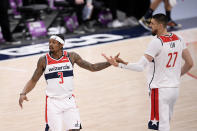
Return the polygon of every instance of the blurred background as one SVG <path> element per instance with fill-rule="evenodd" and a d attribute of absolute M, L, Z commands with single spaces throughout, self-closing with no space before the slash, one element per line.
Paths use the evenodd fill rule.
<path fill-rule="evenodd" d="M 125 29 L 134 30 L 136 26 L 140 26 L 139 22 L 143 17 L 147 18 L 156 13 L 166 13 L 169 17 L 169 24 L 171 29 L 179 29 L 184 28 L 184 22 L 179 20 L 192 18 L 197 16 L 196 11 L 197 13 L 197 1 L 195 0 L 136 0 L 123 0 L 125 1 L 117 0 L 1 0 L 0 9 L 0 49 L 8 48 L 13 47 L 17 47 L 23 45 L 33 44 L 37 44 L 48 41 L 49 36 L 52 34 L 63 34 L 66 38 L 70 38 L 83 35 L 89 34 L 93 34 Z M 168 1 L 171 8 L 169 8 L 165 1 Z M 148 32 L 148 30 L 145 30 L 141 33 Z M 136 30 L 142 30 L 141 28 Z"/>

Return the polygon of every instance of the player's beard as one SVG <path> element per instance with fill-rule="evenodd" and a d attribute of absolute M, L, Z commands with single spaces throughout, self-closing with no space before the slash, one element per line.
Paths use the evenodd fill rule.
<path fill-rule="evenodd" d="M 54 50 L 50 49 L 49 51 L 50 53 L 54 53 Z"/>
<path fill-rule="evenodd" d="M 152 30 L 152 34 L 154 37 L 157 33 L 157 30 Z"/>
<path fill-rule="evenodd" d="M 53 53 L 54 51 L 54 50 L 53 46 L 49 46 L 49 52 Z"/>

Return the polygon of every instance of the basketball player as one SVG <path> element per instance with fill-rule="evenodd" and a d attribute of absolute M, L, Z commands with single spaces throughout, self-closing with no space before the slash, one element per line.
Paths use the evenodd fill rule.
<path fill-rule="evenodd" d="M 162 131 L 170 131 L 170 121 L 172 117 L 173 109 L 175 103 L 177 99 L 179 93 L 180 77 L 190 70 L 193 65 L 193 61 L 184 41 L 178 36 L 176 34 L 167 32 L 166 27 L 168 22 L 167 17 L 163 14 L 157 14 L 152 17 L 151 21 L 150 26 L 152 30 L 152 34 L 157 36 L 150 43 L 144 55 L 137 63 L 129 63 L 124 61 L 118 57 L 107 57 L 104 53 L 103 55 L 107 60 L 108 62 L 117 67 L 118 67 L 135 71 L 143 71 L 146 66 L 149 65 L 148 76 L 148 85 L 150 90 L 151 104 L 151 111 L 150 120 L 148 124 L 148 128 L 150 129 Z M 185 62 L 182 67 L 182 57 Z"/>
<path fill-rule="evenodd" d="M 73 68 L 75 63 L 81 67 L 85 69 L 89 70 L 93 72 L 95 71 L 99 71 L 106 68 L 110 66 L 110 62 L 104 62 L 92 64 L 81 58 L 77 53 L 73 52 L 68 52 L 63 50 L 64 41 L 64 37 L 61 35 L 51 35 L 49 42 L 49 52 L 45 55 L 40 57 L 37 64 L 37 67 L 31 79 L 28 81 L 23 90 L 20 94 L 19 103 L 20 106 L 23 107 L 22 105 L 24 100 L 28 101 L 27 96 L 26 96 L 35 86 L 40 77 L 44 73 L 47 84 L 46 91 L 46 122 L 49 126 L 51 131 L 65 131 L 64 126 L 66 129 L 66 131 L 80 131 L 81 127 L 79 112 L 78 108 L 76 106 L 75 99 L 73 93 Z M 46 129 L 47 130 L 48 126 Z"/>

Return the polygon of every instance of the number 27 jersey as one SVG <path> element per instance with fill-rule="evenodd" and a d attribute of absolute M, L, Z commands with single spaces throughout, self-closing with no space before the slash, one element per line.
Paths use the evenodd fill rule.
<path fill-rule="evenodd" d="M 49 53 L 46 54 L 46 68 L 44 74 L 45 74 L 45 78 L 47 83 L 46 91 L 46 95 L 50 97 L 63 98 L 67 97 L 72 95 L 73 91 L 73 67 L 71 62 L 70 61 L 66 51 L 64 51 L 63 54 L 64 54 L 61 58 L 57 60 L 51 57 Z"/>
<path fill-rule="evenodd" d="M 182 62 L 182 52 L 186 47 L 186 46 L 182 39 L 176 35 L 172 33 L 168 35 L 163 35 L 153 40 L 149 45 L 145 53 L 153 57 L 155 59 L 149 64 L 148 79 L 149 88 L 153 88 L 172 87 L 179 87 L 180 81 L 181 70 Z"/>

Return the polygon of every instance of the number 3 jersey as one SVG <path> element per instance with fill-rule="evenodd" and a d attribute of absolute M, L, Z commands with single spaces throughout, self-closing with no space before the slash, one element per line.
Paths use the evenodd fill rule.
<path fill-rule="evenodd" d="M 46 54 L 46 68 L 44 74 L 45 74 L 45 78 L 47 83 L 46 91 L 46 95 L 50 97 L 63 98 L 70 96 L 72 96 L 73 90 L 73 67 L 68 55 L 66 51 L 65 52 L 64 50 L 63 55 L 60 59 L 57 60 L 51 57 L 49 53 Z"/>
<path fill-rule="evenodd" d="M 153 88 L 172 87 L 179 87 L 180 81 L 181 70 L 182 62 L 182 52 L 186 47 L 186 45 L 181 38 L 176 35 L 172 33 L 168 34 L 170 35 L 163 35 L 152 40 L 147 49 L 145 53 L 153 57 L 155 59 L 149 64 L 148 77 L 148 83 L 149 88 Z"/>

